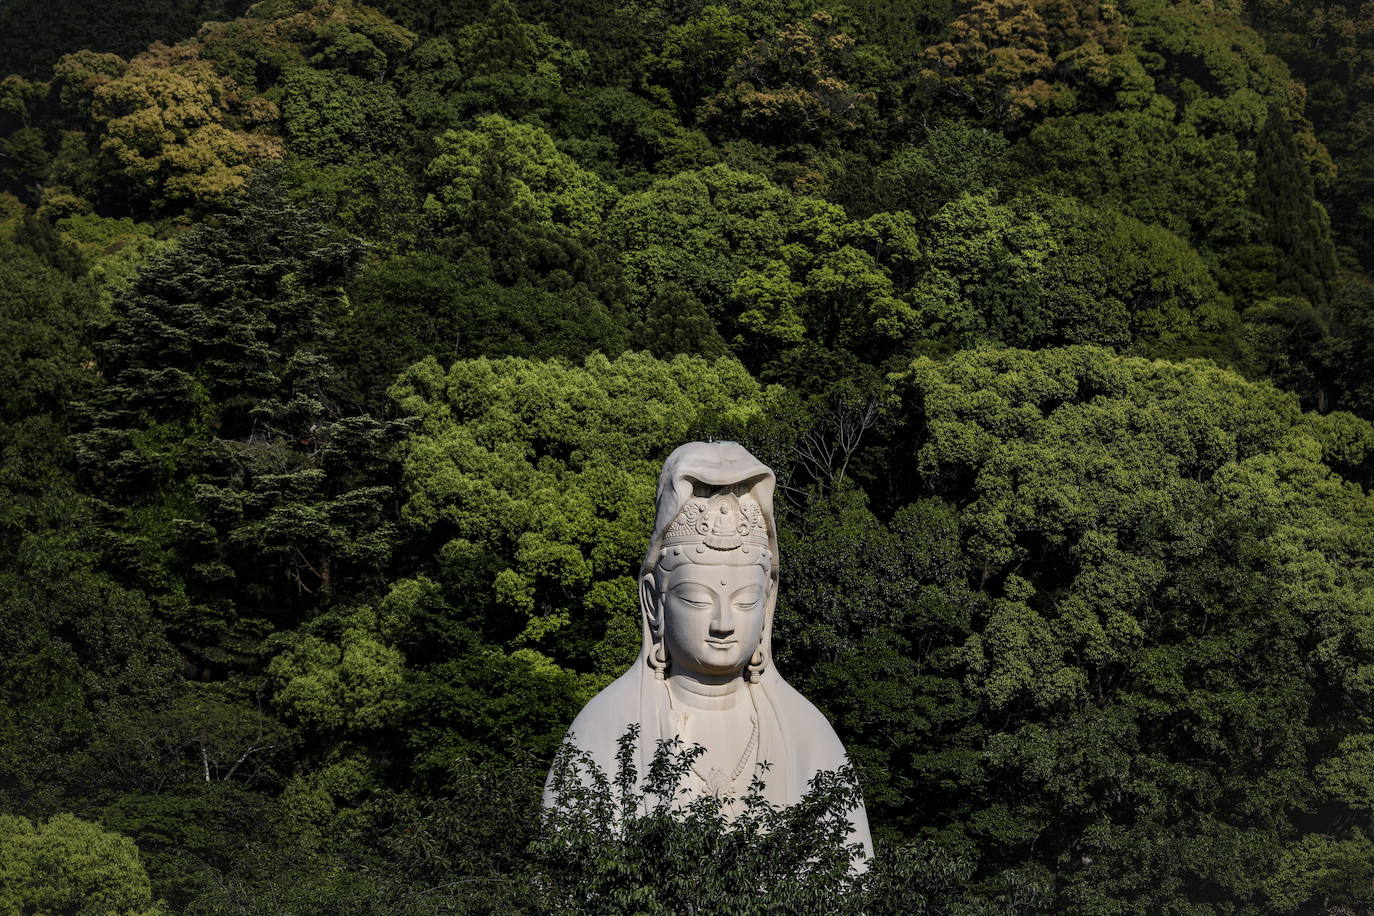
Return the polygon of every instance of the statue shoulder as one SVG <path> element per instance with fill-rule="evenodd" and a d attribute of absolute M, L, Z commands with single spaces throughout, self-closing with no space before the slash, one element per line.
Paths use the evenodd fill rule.
<path fill-rule="evenodd" d="M 836 769 L 848 762 L 845 750 L 828 718 L 812 703 L 782 678 L 777 676 L 767 687 L 775 709 L 782 720 L 789 739 L 805 758 L 811 771 Z"/>
<path fill-rule="evenodd" d="M 796 776 L 804 785 L 818 772 L 838 770 L 851 762 L 832 724 L 820 710 L 779 676 L 770 680 L 767 690 L 770 702 L 780 718 L 784 720 L 784 740 L 793 748 Z M 867 862 L 873 855 L 873 845 L 865 808 L 861 799 L 849 815 L 852 825 L 848 842 L 862 845 L 864 852 L 862 863 L 855 867 L 867 871 Z M 803 786 L 798 786 L 797 791 L 804 791 Z"/>
<path fill-rule="evenodd" d="M 615 748 L 616 742 L 625 732 L 630 723 L 639 721 L 639 683 L 641 675 L 636 664 L 598 693 L 587 703 L 575 718 L 569 729 L 568 736 L 576 745 L 595 754 L 604 747 Z"/>
<path fill-rule="evenodd" d="M 638 721 L 639 672 L 633 667 L 593 697 L 578 714 L 567 731 L 564 741 L 585 754 L 606 779 L 613 779 L 617 771 L 616 755 L 620 738 L 625 734 L 631 723 Z M 556 805 L 556 796 L 553 789 L 555 772 L 551 769 L 545 784 L 543 803 L 546 808 Z M 591 785 L 590 777 L 584 773 L 580 778 L 585 785 Z"/>

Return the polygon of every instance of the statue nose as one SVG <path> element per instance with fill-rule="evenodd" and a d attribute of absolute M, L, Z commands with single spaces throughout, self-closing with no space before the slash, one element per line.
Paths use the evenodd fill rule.
<path fill-rule="evenodd" d="M 734 613 L 728 602 L 720 602 L 710 624 L 711 635 L 726 636 L 733 634 L 735 627 Z"/>

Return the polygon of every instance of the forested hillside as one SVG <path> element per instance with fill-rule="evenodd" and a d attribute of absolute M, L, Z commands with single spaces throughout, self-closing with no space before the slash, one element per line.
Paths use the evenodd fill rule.
<path fill-rule="evenodd" d="M 1349 0 L 746 0 L 727 3 L 583 0 L 5 0 L 0 14 L 0 250 L 0 913 L 505 913 L 549 910 L 548 891 L 598 868 L 611 887 L 594 912 L 668 912 L 655 895 L 700 862 L 622 869 L 604 848 L 559 853 L 536 833 L 539 789 L 563 733 L 582 705 L 634 660 L 640 643 L 635 575 L 652 526 L 654 479 L 667 452 L 688 439 L 737 439 L 779 473 L 782 580 L 775 639 L 779 670 L 829 717 L 855 762 L 878 849 L 875 878 L 907 913 L 1374 914 L 1374 94 L 1374 12 Z"/>

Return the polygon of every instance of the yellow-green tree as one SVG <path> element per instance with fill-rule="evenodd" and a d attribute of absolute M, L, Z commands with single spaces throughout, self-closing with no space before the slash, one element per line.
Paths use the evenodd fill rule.
<path fill-rule="evenodd" d="M 537 647 L 569 659 L 597 658 L 596 670 L 613 674 L 635 633 L 633 573 L 652 514 L 652 495 L 661 458 L 684 440 L 743 430 L 779 392 L 761 387 L 736 361 L 678 357 L 666 362 L 637 352 L 612 360 L 596 354 L 580 366 L 516 359 L 458 361 L 446 370 L 430 358 L 405 371 L 391 392 L 406 412 L 418 418 L 419 428 L 407 444 L 405 518 L 437 540 L 440 556 L 455 566 L 495 559 L 496 567 L 483 586 L 500 612 L 492 615 L 518 645 Z"/>
<path fill-rule="evenodd" d="M 156 46 L 131 60 L 121 74 L 94 87 L 90 109 L 102 152 L 108 159 L 112 173 L 108 182 L 137 189 L 131 196 L 152 199 L 160 204 L 208 205 L 222 202 L 244 187 L 253 158 L 279 154 L 277 141 L 236 128 L 231 112 L 238 100 L 235 86 L 219 76 L 193 46 Z"/>
<path fill-rule="evenodd" d="M 149 880 L 133 840 L 70 814 L 60 814 L 39 823 L 15 815 L 0 815 L 0 913 L 60 913 L 85 916 L 158 916 L 165 911 L 154 901 Z"/>

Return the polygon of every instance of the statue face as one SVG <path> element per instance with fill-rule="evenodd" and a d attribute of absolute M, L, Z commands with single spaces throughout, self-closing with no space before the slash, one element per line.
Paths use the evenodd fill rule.
<path fill-rule="evenodd" d="M 745 565 L 696 564 L 689 562 L 680 564 L 668 572 L 663 596 L 664 639 L 671 665 L 687 672 L 711 675 L 736 674 L 743 671 L 760 643 L 770 580 L 764 567 L 756 563 Z"/>

